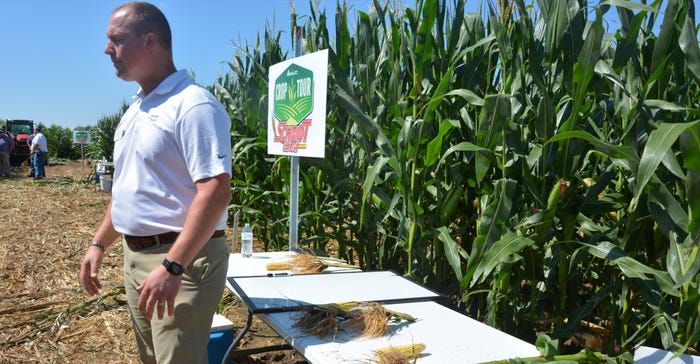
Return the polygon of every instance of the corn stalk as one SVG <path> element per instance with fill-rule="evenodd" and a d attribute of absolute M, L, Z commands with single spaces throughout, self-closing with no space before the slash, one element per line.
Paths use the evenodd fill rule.
<path fill-rule="evenodd" d="M 609 354 L 643 343 L 680 351 L 697 346 L 700 335 L 699 310 L 698 203 L 700 64 L 694 2 L 686 0 L 644 3 L 611 0 L 594 6 L 583 0 L 547 1 L 500 1 L 467 13 L 465 0 L 417 0 L 412 8 L 375 0 L 366 12 L 340 3 L 335 10 L 335 33 L 328 32 L 326 11 L 315 8 L 303 26 L 308 51 L 329 48 L 329 84 L 326 159 L 301 160 L 300 244 L 323 250 L 329 241 L 337 242 L 339 256 L 366 269 L 394 269 L 450 296 L 467 313 L 534 343 L 538 330 L 563 339 L 575 335 L 582 321 L 598 320 L 606 336 L 598 350 Z M 234 120 L 234 206 L 257 220 L 270 249 L 281 248 L 286 240 L 288 165 L 285 159 L 265 155 L 266 68 L 285 57 L 279 48 L 279 36 L 266 31 L 265 46 L 246 47 L 231 62 L 232 75 L 225 76 L 216 88 Z M 616 15 L 621 27 L 612 30 L 608 19 Z"/>

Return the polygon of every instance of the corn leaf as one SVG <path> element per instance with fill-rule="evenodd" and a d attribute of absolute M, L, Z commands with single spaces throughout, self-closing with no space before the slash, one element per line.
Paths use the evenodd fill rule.
<path fill-rule="evenodd" d="M 452 130 L 454 126 L 452 120 L 443 120 L 440 124 L 438 135 L 429 142 L 427 146 L 427 151 L 425 161 L 425 166 L 429 167 L 436 163 L 440 154 L 445 136 Z"/>
<path fill-rule="evenodd" d="M 635 1 L 625 0 L 605 0 L 600 3 L 600 5 L 604 5 L 615 6 L 631 10 L 635 10 L 652 12 L 656 12 L 656 9 L 650 6 Z"/>
<path fill-rule="evenodd" d="M 618 146 L 607 143 L 585 131 L 571 131 L 569 132 L 563 132 L 559 133 L 547 141 L 545 144 L 547 144 L 572 138 L 579 138 L 588 141 L 594 145 L 595 149 L 614 159 L 627 160 L 625 161 L 635 162 L 639 159 L 634 150 L 628 146 Z"/>
<path fill-rule="evenodd" d="M 511 116 L 511 112 L 510 95 L 496 94 L 494 95 L 488 95 L 485 99 L 485 105 L 482 110 L 477 137 L 477 144 L 489 150 L 494 150 L 499 143 L 505 144 L 504 134 Z M 475 167 L 477 181 L 481 181 L 486 175 L 491 165 L 491 160 L 482 154 L 476 154 Z"/>
<path fill-rule="evenodd" d="M 360 212 L 360 228 L 363 228 L 362 224 L 365 219 L 365 213 L 367 204 L 371 202 L 370 198 L 377 178 L 384 167 L 389 161 L 389 157 L 378 157 L 375 163 L 370 166 L 367 171 L 366 177 L 362 185 L 363 191 L 362 198 L 362 202 Z"/>
<path fill-rule="evenodd" d="M 634 186 L 634 194 L 632 202 L 632 208 L 635 208 L 641 194 L 645 189 L 648 182 L 665 156 L 667 152 L 678 139 L 681 134 L 698 123 L 697 121 L 692 123 L 675 124 L 663 123 L 659 124 L 657 129 L 651 132 L 643 153 L 641 157 L 635 185 Z"/>
<path fill-rule="evenodd" d="M 690 72 L 695 78 L 696 82 L 700 82 L 700 48 L 696 36 L 696 29 L 690 16 L 686 16 L 679 40 L 679 45 L 685 56 L 687 66 Z"/>
<path fill-rule="evenodd" d="M 459 244 L 450 236 L 450 233 L 447 227 L 442 226 L 437 229 L 438 234 L 438 238 L 443 244 L 446 258 L 456 277 L 461 282 L 463 277 L 461 259 L 464 258 L 468 258 L 467 253 L 459 248 Z"/>
<path fill-rule="evenodd" d="M 548 1 L 538 0 L 538 4 L 546 20 L 546 37 L 548 41 L 546 44 L 546 50 L 549 57 L 555 58 L 555 53 L 561 48 L 561 43 L 568 31 L 572 21 L 572 14 L 575 14 L 579 8 L 578 1 L 574 0 Z"/>
<path fill-rule="evenodd" d="M 644 285 L 646 280 L 653 279 L 665 293 L 675 296 L 679 296 L 680 294 L 671 278 L 667 272 L 651 268 L 633 258 L 629 257 L 626 252 L 609 242 L 602 242 L 597 245 L 582 243 L 587 246 L 589 253 L 619 267 L 622 273 L 631 278 L 639 278 Z"/>
<path fill-rule="evenodd" d="M 480 97 L 473 92 L 469 90 L 463 89 L 456 89 L 451 91 L 447 93 L 446 92 L 446 96 L 458 96 L 462 98 L 469 103 L 475 106 L 483 106 L 485 102 L 484 102 L 483 98 Z"/>
<path fill-rule="evenodd" d="M 700 236 L 700 123 L 687 129 L 680 137 L 680 148 L 683 165 L 687 168 L 686 191 L 689 210 L 689 220 L 688 231 L 693 236 Z"/>
<path fill-rule="evenodd" d="M 504 225 L 510 214 L 513 206 L 513 198 L 517 186 L 517 182 L 513 180 L 501 179 L 495 182 L 495 189 L 492 200 L 481 215 L 476 238 L 474 242 L 468 263 L 467 272 L 462 282 L 462 286 L 475 283 L 473 276 L 479 266 L 485 252 L 497 241 L 505 234 Z"/>
<path fill-rule="evenodd" d="M 472 279 L 471 286 L 483 282 L 493 270 L 500 264 L 513 263 L 523 258 L 518 253 L 527 247 L 535 244 L 533 240 L 519 235 L 509 231 L 485 251 L 477 266 Z"/>
<path fill-rule="evenodd" d="M 683 243 L 674 241 L 671 242 L 666 258 L 666 266 L 670 276 L 673 280 L 678 288 L 685 285 L 693 279 L 700 270 L 700 259 L 698 259 L 699 248 L 697 238 L 690 234 Z"/>

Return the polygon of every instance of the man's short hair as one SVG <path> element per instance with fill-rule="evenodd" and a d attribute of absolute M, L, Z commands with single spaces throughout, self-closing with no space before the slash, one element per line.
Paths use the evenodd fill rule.
<path fill-rule="evenodd" d="M 145 2 L 135 2 L 137 1 L 123 4 L 114 9 L 113 13 L 122 9 L 131 9 L 128 19 L 128 24 L 132 31 L 137 35 L 144 35 L 151 32 L 155 34 L 158 39 L 158 43 L 166 49 L 172 52 L 172 39 L 170 26 L 165 15 L 155 5 Z"/>

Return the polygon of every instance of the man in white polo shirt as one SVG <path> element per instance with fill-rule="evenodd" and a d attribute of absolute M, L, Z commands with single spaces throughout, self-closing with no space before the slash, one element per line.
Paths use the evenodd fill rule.
<path fill-rule="evenodd" d="M 34 179 L 43 179 L 45 176 L 45 165 L 48 158 L 48 146 L 47 139 L 41 131 L 41 127 L 37 126 L 34 129 L 34 137 L 32 138 L 32 142 L 30 146 L 30 150 L 32 169 L 34 173 Z"/>
<path fill-rule="evenodd" d="M 207 363 L 207 346 L 212 317 L 223 294 L 228 261 L 228 250 L 223 231 L 226 225 L 228 204 L 231 198 L 230 186 L 231 164 L 230 120 L 226 111 L 213 95 L 190 80 L 184 71 L 177 71 L 173 62 L 170 29 L 166 18 L 159 9 L 149 3 L 128 3 L 115 8 L 108 24 L 105 53 L 111 57 L 118 77 L 126 81 L 136 81 L 140 86 L 137 99 L 124 114 L 115 132 L 114 167 L 112 198 L 102 223 L 89 245 L 81 267 L 80 282 L 89 294 L 96 294 L 101 287 L 98 275 L 104 252 L 120 235 L 124 235 L 124 281 L 142 363 Z"/>

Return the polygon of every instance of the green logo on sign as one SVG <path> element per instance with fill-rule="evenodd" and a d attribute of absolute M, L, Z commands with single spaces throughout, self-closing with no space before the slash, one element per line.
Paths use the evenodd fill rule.
<path fill-rule="evenodd" d="M 281 122 L 285 122 L 287 126 L 297 125 L 312 112 L 313 106 L 313 72 L 295 64 L 292 64 L 276 79 L 274 87 L 274 105 L 273 114 L 275 118 Z"/>

